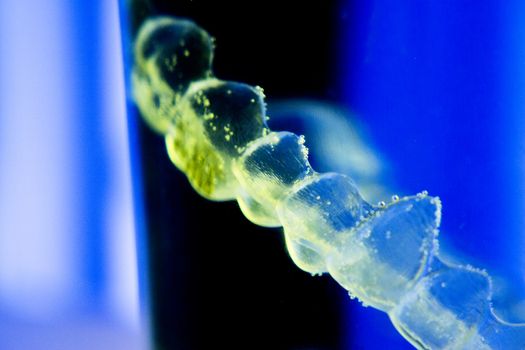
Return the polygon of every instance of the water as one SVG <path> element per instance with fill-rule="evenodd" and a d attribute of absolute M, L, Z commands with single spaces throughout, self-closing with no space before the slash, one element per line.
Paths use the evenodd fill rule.
<path fill-rule="evenodd" d="M 444 344 L 448 344 L 452 347 L 451 342 L 454 342 L 455 346 L 462 346 L 466 338 L 469 333 L 468 328 L 461 331 L 461 335 L 458 339 L 450 338 L 452 335 L 445 331 L 443 334 L 447 334 L 447 337 L 443 337 L 441 338 L 437 337 L 432 340 L 428 342 L 426 341 L 432 336 L 427 334 L 429 331 L 431 332 L 435 331 L 436 327 L 443 327 L 446 331 L 446 327 L 449 327 L 454 324 L 454 322 L 466 322 L 466 326 L 468 326 L 470 321 L 467 321 L 462 318 L 458 318 L 459 321 L 454 321 L 455 315 L 460 315 L 459 313 L 455 314 L 453 313 L 448 316 L 445 315 L 447 311 L 440 308 L 445 305 L 450 310 L 454 309 L 456 301 L 452 300 L 442 297 L 445 295 L 453 295 L 451 294 L 445 294 L 448 293 L 454 293 L 458 292 L 458 289 L 452 289 L 451 292 L 445 287 L 444 288 L 442 280 L 452 280 L 457 279 L 457 275 L 461 269 L 460 270 L 456 269 L 455 271 L 453 268 L 452 277 L 445 274 L 443 278 L 437 278 L 440 282 L 441 289 L 437 289 L 432 293 L 433 279 L 429 279 L 427 283 L 424 278 L 419 285 L 422 288 L 415 288 L 413 293 L 415 294 L 417 299 L 409 298 L 410 295 L 408 295 L 402 300 L 391 300 L 395 303 L 393 305 L 399 304 L 403 307 L 400 310 L 396 305 L 395 310 L 389 311 L 391 317 L 399 330 L 409 338 L 415 346 L 416 345 L 423 346 L 423 344 L 431 344 L 427 346 L 438 347 L 444 346 Z M 153 267 L 149 270 L 152 272 L 150 280 L 152 281 L 152 298 L 151 298 L 153 306 L 153 325 L 154 333 L 158 342 L 162 344 L 165 340 L 166 337 L 159 336 L 164 326 L 170 328 L 170 327 L 176 329 L 177 320 L 172 320 L 162 324 L 162 319 L 157 316 L 160 314 L 160 309 L 165 307 L 169 305 L 167 300 L 162 299 L 155 296 L 156 293 L 162 293 L 162 291 L 166 292 L 166 288 L 165 288 L 156 281 L 162 279 L 167 276 L 165 273 L 159 273 L 161 268 L 157 266 L 155 260 L 159 260 L 159 259 L 162 254 L 157 254 L 159 253 L 153 249 L 157 248 L 161 251 L 169 248 L 172 244 L 176 247 L 180 247 L 180 245 L 174 244 L 169 241 L 173 239 L 173 237 L 171 237 L 160 245 L 158 247 L 155 243 L 158 237 L 155 236 L 157 229 L 158 231 L 160 227 L 148 228 L 148 236 L 150 249 L 149 253 L 151 265 L 149 266 Z M 369 285 L 369 282 L 373 284 L 385 280 L 381 277 L 377 277 L 378 279 L 375 277 L 380 270 L 379 260 L 374 260 L 377 258 L 370 258 L 369 252 L 367 254 L 368 258 L 362 261 L 368 261 L 363 268 L 369 266 L 372 280 L 362 279 L 357 282 L 353 280 L 347 280 L 347 276 L 360 276 L 361 273 L 356 270 L 349 275 L 348 274 L 348 268 L 355 269 L 355 263 L 350 264 L 353 266 L 348 267 L 344 263 L 343 265 L 339 265 L 341 262 L 339 258 L 335 261 L 335 265 L 331 264 L 332 268 L 331 273 L 336 276 L 337 280 L 347 288 L 351 290 L 361 290 L 360 292 L 358 291 L 357 293 L 360 298 L 365 299 L 370 295 L 370 291 L 363 291 L 359 288 L 363 288 Z M 287 339 L 285 339 L 277 333 L 271 332 L 267 338 L 270 342 L 268 346 L 277 346 L 274 344 L 279 344 L 279 346 L 291 346 L 292 348 L 298 346 L 312 346 L 322 348 L 341 347 L 343 343 L 342 339 L 346 337 L 352 336 L 351 327 L 343 329 L 345 330 L 339 334 L 334 334 L 331 338 L 329 337 L 317 344 L 311 343 L 307 340 L 308 336 L 304 331 L 298 335 L 297 339 L 293 339 L 288 344 Z M 212 198 L 217 199 L 222 199 L 228 197 L 223 197 L 224 195 L 219 192 L 217 192 L 221 195 L 217 197 L 213 191 L 210 191 L 210 187 L 200 187 L 200 178 L 196 179 L 199 181 L 195 182 L 193 172 L 188 172 L 187 165 L 180 162 L 180 159 L 185 158 L 178 156 L 175 159 L 172 155 L 172 161 L 180 168 L 185 171 L 193 185 L 202 195 Z M 424 327 L 416 331 L 417 328 L 423 325 L 422 316 L 427 314 L 429 310 L 435 310 L 431 314 L 436 314 L 443 315 L 443 317 L 438 317 L 432 322 L 436 323 L 436 326 L 433 326 L 425 330 Z M 312 255 L 311 251 L 307 251 L 310 260 L 306 261 L 303 265 L 307 271 L 315 273 L 316 272 L 323 271 L 322 266 L 315 261 L 319 260 L 314 256 L 315 260 L 311 260 Z M 504 344 L 509 345 L 509 343 L 500 343 L 494 342 L 492 337 L 498 337 L 493 334 L 491 334 L 489 338 L 473 338 L 472 343 L 468 346 L 475 347 L 479 347 L 480 345 L 487 344 L 493 345 L 498 344 L 502 346 Z M 155 220 L 155 209 L 159 211 L 159 208 L 155 208 L 154 210 L 150 210 L 146 209 L 146 216 L 147 220 L 151 223 L 152 222 L 159 221 L 156 223 L 165 222 L 159 226 L 164 226 L 166 222 L 166 218 L 159 217 Z M 477 285 L 482 286 L 485 279 L 486 281 L 486 277 L 480 277 L 479 282 L 467 283 L 463 289 L 459 288 L 459 292 L 464 291 L 468 294 L 469 293 L 469 288 L 473 288 L 472 291 L 480 290 L 484 288 L 480 288 L 474 286 Z M 168 197 L 171 201 L 169 205 L 175 210 L 176 209 L 178 210 L 173 214 L 180 214 L 183 210 L 182 208 L 187 204 L 191 202 L 188 196 L 187 201 L 178 202 L 176 205 L 172 203 L 176 199 L 168 195 Z M 407 206 L 407 212 L 412 212 L 412 208 L 415 206 L 419 206 L 418 201 L 423 201 L 427 199 L 428 193 L 424 191 L 417 195 L 414 203 L 410 205 L 410 210 Z M 233 232 L 234 226 L 229 225 L 225 227 L 224 226 L 224 230 L 220 229 L 219 240 L 223 242 L 226 235 L 228 235 Z M 231 249 L 234 248 L 234 242 L 228 242 L 229 244 L 221 248 L 215 245 L 212 246 L 216 252 L 224 253 L 225 252 L 231 252 Z M 371 303 L 373 306 L 378 307 L 387 311 L 392 307 L 389 303 L 382 305 L 377 299 L 372 299 L 367 301 L 367 303 Z M 197 226 L 197 222 L 193 223 L 190 221 L 189 225 L 185 226 L 181 230 L 177 230 L 177 233 L 184 235 L 191 231 L 189 226 Z M 214 258 L 210 261 L 215 267 L 216 261 L 220 260 L 215 259 L 213 254 L 207 251 L 206 254 L 202 255 L 202 262 L 209 258 Z M 453 257 L 456 261 L 460 261 L 463 258 L 457 254 L 453 254 L 453 248 L 448 250 L 445 254 L 449 257 Z M 194 215 L 196 214 L 201 216 L 205 216 L 206 218 L 215 223 L 215 221 L 212 221 L 213 214 L 205 212 L 198 211 L 194 211 Z M 179 335 L 175 341 L 179 341 L 185 346 L 191 346 L 190 343 L 185 344 L 184 341 L 189 338 L 187 332 L 186 335 Z M 483 276 L 483 273 L 473 269 L 465 268 L 465 272 L 461 272 L 470 275 L 478 275 Z M 417 133 L 408 135 L 401 140 L 408 140 L 412 139 L 419 140 L 417 139 L 423 135 L 421 133 Z M 147 163 L 148 159 L 144 158 L 150 158 L 152 154 L 144 153 L 147 148 L 143 144 L 142 146 L 143 163 Z M 257 249 L 252 249 L 251 245 L 244 246 L 237 249 L 247 251 L 252 253 L 257 250 L 258 252 L 259 248 L 258 246 Z M 304 243 L 299 241 L 290 243 L 288 239 L 287 242 L 290 250 L 290 244 L 297 244 L 293 246 L 303 249 Z M 362 108 L 364 101 L 366 107 L 366 98 L 361 97 L 360 100 L 355 101 L 355 105 L 359 107 L 360 105 Z M 487 251 L 484 256 L 497 256 L 498 249 L 492 249 L 492 251 Z M 194 278 L 199 278 L 201 271 L 195 270 L 188 273 Z M 179 253 L 191 255 L 192 258 L 199 255 L 195 253 L 190 249 Z M 366 239 L 373 235 L 372 242 L 377 236 L 371 233 L 373 229 L 378 225 L 374 224 L 375 226 L 371 226 L 369 232 L 368 237 L 362 236 Z M 309 220 L 314 220 L 311 218 L 315 218 L 316 213 L 322 209 L 314 209 L 308 217 Z M 416 121 L 415 119 L 411 120 L 410 118 L 405 118 L 397 120 L 401 121 L 405 122 L 409 120 L 412 125 L 417 125 Z M 192 328 L 190 333 L 194 331 L 198 333 L 204 330 L 200 325 L 196 325 L 195 329 Z M 426 173 L 421 171 L 426 169 L 418 169 L 412 165 L 413 173 L 417 174 Z M 290 226 L 288 225 L 287 231 L 298 227 L 301 221 L 296 221 L 298 222 Z M 487 327 L 492 327 L 490 321 L 488 326 L 480 323 L 479 329 L 484 332 L 483 329 L 489 329 Z M 412 225 L 408 219 L 405 223 L 400 223 L 395 225 L 399 225 L 399 228 L 404 228 L 407 224 Z M 512 300 L 507 300 L 506 304 L 501 302 L 501 305 L 509 307 L 513 305 Z M 218 274 L 205 274 L 205 280 L 209 281 L 209 279 L 214 277 Z M 172 290 L 169 292 L 175 294 L 180 292 L 184 287 L 178 286 L 178 290 Z M 426 302 L 422 305 L 412 302 L 415 300 L 419 300 L 422 298 Z M 201 250 L 205 250 L 208 242 L 203 241 L 200 246 Z M 180 312 L 177 312 L 171 316 L 174 317 L 184 317 L 184 314 Z M 157 182 L 153 185 L 158 188 L 163 187 L 164 182 Z M 230 128 L 224 130 L 229 132 L 225 140 L 229 142 L 230 140 L 229 138 L 234 135 L 229 133 Z M 300 252 L 295 255 L 295 259 L 296 263 L 300 257 L 305 254 Z M 327 228 L 331 227 L 332 223 L 337 223 L 340 219 L 333 221 L 330 217 L 330 220 L 327 219 L 330 224 Z M 243 262 L 237 262 L 237 264 L 232 264 L 235 271 L 238 266 L 243 265 Z M 469 242 L 469 239 L 465 236 L 457 242 Z M 315 270 L 309 271 L 308 269 L 312 263 L 314 261 Z M 206 319 L 210 319 L 210 314 L 205 313 L 201 316 Z M 326 219 L 330 213 L 336 213 L 330 210 L 335 210 L 335 209 L 326 210 Z M 252 274 L 257 271 L 253 270 L 248 270 L 245 276 Z M 237 337 L 228 341 L 241 341 L 239 336 L 237 333 Z M 167 264 L 174 262 L 174 258 L 166 259 Z M 381 9 L 377 12 L 375 8 L 373 12 L 375 16 L 376 15 L 381 14 Z M 389 208 L 388 210 L 386 203 L 379 208 L 386 208 L 384 212 L 388 212 Z M 402 206 L 402 203 L 396 203 L 392 205 L 397 208 Z M 244 186 L 248 189 L 248 193 L 250 196 L 254 196 L 254 192 L 250 192 L 249 187 Z M 382 251 L 380 247 L 380 250 L 372 250 L 372 253 L 377 254 Z M 288 327 L 294 326 L 298 324 L 294 322 L 290 322 L 292 323 L 288 323 Z M 251 329 L 253 331 L 264 330 L 264 327 L 257 328 Z M 308 246 L 309 249 L 313 249 L 313 251 L 317 251 L 318 247 Z M 310 321 L 310 326 L 316 328 L 318 325 Z M 357 96 L 359 96 L 359 93 L 354 93 L 350 99 L 351 100 Z M 197 298 L 198 302 L 206 302 L 205 298 L 201 297 L 200 300 Z M 475 303 L 482 303 L 483 298 L 479 298 L 481 299 L 476 299 Z M 423 140 L 419 139 L 428 143 L 432 140 L 430 138 L 426 138 Z M 305 232 L 312 228 L 313 222 L 312 225 L 308 224 Z M 383 285 L 379 284 L 376 289 L 377 291 L 381 290 Z M 356 213 L 358 218 L 365 216 L 367 214 L 362 214 Z M 224 219 L 222 220 L 218 220 L 218 222 L 224 222 L 225 217 L 222 216 L 217 219 Z M 358 62 L 358 63 L 351 67 L 358 67 L 363 62 Z M 229 334 L 223 331 L 219 335 L 225 336 Z M 303 211 L 310 210 L 308 207 L 301 207 Z M 148 196 L 145 197 L 146 208 L 148 204 Z M 259 198 L 257 202 L 263 203 L 266 201 Z M 372 16 L 371 19 L 372 23 L 375 23 L 375 17 Z M 374 52 L 372 49 L 368 48 L 365 51 L 369 50 L 372 55 Z M 439 301 L 439 305 L 434 303 L 434 299 L 437 299 Z M 465 196 L 465 192 L 458 192 L 459 195 Z M 385 220 L 383 216 L 379 217 L 378 221 Z M 318 232 L 325 231 L 327 230 L 314 230 L 313 233 Z M 422 254 L 427 254 L 427 250 L 421 250 Z M 340 275 L 342 267 L 346 271 L 341 275 Z M 229 283 L 231 284 L 225 284 L 230 288 L 235 284 Z M 226 189 L 224 193 L 228 193 L 228 186 L 223 188 Z M 188 318 L 184 319 L 183 323 L 187 324 Z M 363 333 L 358 333 L 357 338 L 361 337 Z M 324 94 L 331 89 L 325 88 Z M 374 110 L 371 110 L 369 114 L 374 115 Z M 283 219 L 282 214 L 279 214 L 281 222 Z M 173 235 L 174 226 L 172 226 L 171 229 L 172 230 L 171 235 Z M 406 281 L 399 284 L 402 285 L 408 283 L 408 281 Z M 461 327 L 452 327 L 459 331 Z M 515 254 L 511 251 L 507 251 L 510 255 Z M 416 159 L 412 159 L 413 164 L 417 164 L 415 160 Z M 330 205 L 332 201 L 329 201 L 325 204 Z M 461 229 L 461 226 L 454 228 L 451 229 Z M 400 255 L 404 260 L 407 256 Z M 490 232 L 485 234 L 485 236 L 490 236 Z M 512 273 L 508 270 L 504 272 L 509 272 L 509 277 Z M 318 95 L 320 96 L 327 97 L 321 93 Z M 138 128 L 144 129 L 143 124 Z M 340 222 L 342 223 L 346 223 L 347 219 Z M 432 183 L 432 177 L 429 178 L 430 183 Z M 212 228 L 216 230 L 219 228 L 216 226 Z M 464 278 L 462 279 L 468 281 L 470 278 Z M 233 24 L 238 24 L 236 21 L 232 21 Z M 440 219 L 441 216 L 439 212 L 437 215 Z M 229 270 L 226 267 L 226 271 L 231 271 L 231 266 Z M 212 211 L 219 210 L 217 209 L 209 209 Z M 257 275 L 255 275 L 255 280 L 258 280 Z M 177 12 L 175 13 L 179 14 L 185 11 Z M 294 58 L 298 56 L 296 51 Z M 147 182 L 147 176 L 144 176 L 146 182 Z M 175 266 L 180 269 L 181 265 L 180 265 Z M 518 270 L 520 269 L 514 268 L 510 270 Z M 251 179 L 255 179 L 256 177 L 251 176 Z M 477 202 L 475 201 L 471 201 L 470 204 Z M 170 235 L 167 231 L 166 229 L 166 235 Z M 243 237 L 243 243 L 247 243 L 246 242 Z M 398 296 L 394 296 L 394 299 L 400 297 Z M 406 199 L 403 199 L 402 202 L 406 202 Z M 385 128 L 379 127 L 379 129 L 387 129 Z M 285 217 L 290 217 L 287 213 Z M 336 230 L 340 230 L 338 228 L 334 226 Z M 479 235 L 475 238 L 482 237 L 482 236 Z M 303 309 L 303 311 L 308 311 L 308 309 Z M 258 182 L 259 186 L 263 183 Z M 191 122 L 187 125 L 193 125 Z M 178 204 L 181 207 L 176 208 Z M 161 211 L 166 209 L 167 208 L 162 208 Z M 224 269 L 220 269 L 220 271 L 225 271 Z M 261 314 L 256 314 L 257 316 L 261 316 Z M 271 195 L 268 199 L 273 198 Z M 445 286 L 449 285 L 448 281 Z M 287 56 L 279 56 L 282 58 Z M 366 84 L 362 86 L 366 88 Z M 210 159 L 206 159 L 207 163 Z M 257 183 L 253 186 L 257 187 Z M 393 187 L 391 183 L 389 187 Z M 317 197 L 321 197 L 318 193 Z M 381 272 L 378 276 L 382 276 Z M 258 282 L 262 282 L 260 278 Z M 426 289 L 430 289 L 430 295 L 428 290 Z M 357 292 L 353 292 L 354 296 Z M 333 320 L 337 318 L 337 316 L 332 319 Z M 330 343 L 330 341 L 335 342 L 336 343 Z M 146 171 L 149 168 L 145 167 Z M 486 192 L 481 192 L 486 195 Z M 497 253 L 494 255 L 494 250 Z M 462 328 L 464 323 L 461 323 Z M 318 328 L 319 331 L 323 328 Z M 157 161 L 154 163 L 158 165 Z M 181 199 L 180 194 L 179 195 L 179 199 Z M 439 223 L 439 219 L 437 219 L 438 224 Z M 262 265 L 264 269 L 264 262 Z M 443 292 L 443 290 L 447 290 L 446 292 Z M 475 277 L 472 281 L 476 280 Z M 307 57 L 311 59 L 311 56 Z M 363 70 L 366 72 L 366 68 Z M 188 115 L 185 112 L 184 115 Z M 425 157 L 420 159 L 426 159 Z M 146 183 L 146 189 L 148 187 Z M 421 215 L 427 215 L 426 213 Z M 190 219 L 190 216 L 186 217 Z M 397 246 L 396 249 L 400 249 Z M 495 267 L 493 271 L 496 271 Z M 362 276 L 366 276 L 364 273 Z M 244 279 L 243 282 L 247 282 Z M 155 170 L 151 172 L 158 171 Z M 356 246 L 354 244 L 352 247 Z M 297 264 L 300 266 L 302 264 Z M 404 292 L 400 294 L 403 295 Z M 465 149 L 468 150 L 468 147 Z M 294 257 L 294 254 L 291 255 Z M 157 311 L 157 314 L 154 312 Z M 372 30 L 372 34 L 374 33 Z M 323 193 L 327 191 L 321 192 Z M 257 198 L 256 196 L 253 198 Z M 497 291 L 501 293 L 501 291 Z M 412 307 L 414 308 L 412 311 Z M 295 343 L 295 341 L 299 343 Z M 315 227 L 319 228 L 318 226 Z M 496 246 L 492 247 L 495 248 Z M 366 64 L 364 66 L 366 67 Z M 352 92 L 352 90 L 349 91 Z M 388 105 L 388 103 L 385 104 Z M 440 156 L 443 157 L 443 155 Z M 179 159 L 179 161 L 176 160 Z M 163 199 L 166 200 L 166 198 Z M 282 211 L 279 212 L 282 213 Z M 460 246 L 460 244 L 457 245 Z M 468 254 L 468 248 L 467 251 Z M 503 298 L 500 299 L 503 300 Z M 485 342 L 488 341 L 488 343 Z"/>

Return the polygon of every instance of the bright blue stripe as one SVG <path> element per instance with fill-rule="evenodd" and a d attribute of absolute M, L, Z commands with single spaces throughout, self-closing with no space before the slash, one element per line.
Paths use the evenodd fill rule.
<path fill-rule="evenodd" d="M 82 196 L 83 216 L 82 230 L 85 238 L 85 268 L 86 280 L 90 282 L 86 287 L 93 306 L 102 304 L 103 290 L 102 286 L 106 284 L 107 277 L 103 269 L 104 243 L 104 215 L 106 194 L 108 190 L 108 180 L 107 176 L 108 162 L 108 151 L 103 141 L 107 136 L 103 134 L 104 121 L 102 99 L 100 94 L 102 77 L 101 73 L 103 63 L 101 59 L 102 44 L 100 31 L 101 23 L 101 9 L 100 1 L 69 2 L 71 14 L 75 25 L 70 28 L 75 39 L 73 48 L 76 63 L 73 75 L 76 81 L 75 98 L 76 113 L 73 117 L 78 119 L 77 136 L 80 142 L 77 150 L 82 173 L 79 195 Z"/>

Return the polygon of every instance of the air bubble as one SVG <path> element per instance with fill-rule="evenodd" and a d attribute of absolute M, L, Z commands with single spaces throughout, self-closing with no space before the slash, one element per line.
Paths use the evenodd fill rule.
<path fill-rule="evenodd" d="M 420 198 L 424 198 L 428 196 L 428 191 L 425 190 L 417 194 L 417 197 Z"/>

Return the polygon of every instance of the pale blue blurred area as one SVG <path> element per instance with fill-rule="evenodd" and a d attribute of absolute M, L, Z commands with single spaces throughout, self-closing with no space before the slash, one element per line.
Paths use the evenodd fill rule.
<path fill-rule="evenodd" d="M 65 0 L 1 0 L 0 5 L 0 349 L 143 349 L 146 337 L 141 322 L 139 303 L 126 122 L 122 58 L 118 18 L 118 6 L 116 1 L 73 2 Z"/>
<path fill-rule="evenodd" d="M 361 195 L 369 202 L 374 204 L 392 195 L 395 189 L 391 184 L 390 165 L 370 138 L 367 126 L 348 110 L 337 104 L 324 101 L 309 99 L 291 99 L 293 100 L 269 101 L 268 108 L 268 113 L 271 117 L 268 122 L 271 130 L 291 131 L 299 135 L 304 135 L 309 152 L 309 161 L 315 170 L 319 172 L 335 172 L 350 175 L 358 187 Z"/>

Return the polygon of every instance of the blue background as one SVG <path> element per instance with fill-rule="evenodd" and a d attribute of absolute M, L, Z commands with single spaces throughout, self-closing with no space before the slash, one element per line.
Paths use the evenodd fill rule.
<path fill-rule="evenodd" d="M 524 242 L 525 116 L 525 7 L 524 2 L 474 1 L 356 1 L 345 4 L 341 12 L 343 27 L 341 74 L 336 81 L 343 92 L 341 99 L 367 126 L 374 144 L 390 163 L 394 184 L 400 194 L 406 195 L 426 190 L 442 199 L 443 211 L 440 240 L 442 253 L 452 259 L 486 269 L 495 277 L 497 298 L 494 304 L 509 318 L 523 321 L 524 311 L 516 302 L 524 296 L 525 246 Z M 393 340 L 387 333 L 376 337 L 376 329 L 389 329 L 383 316 L 353 305 L 349 318 L 349 326 L 362 336 L 348 340 L 352 348 L 374 348 Z M 395 342 L 397 348 L 411 348 Z M 374 328 L 374 337 L 366 331 Z"/>

